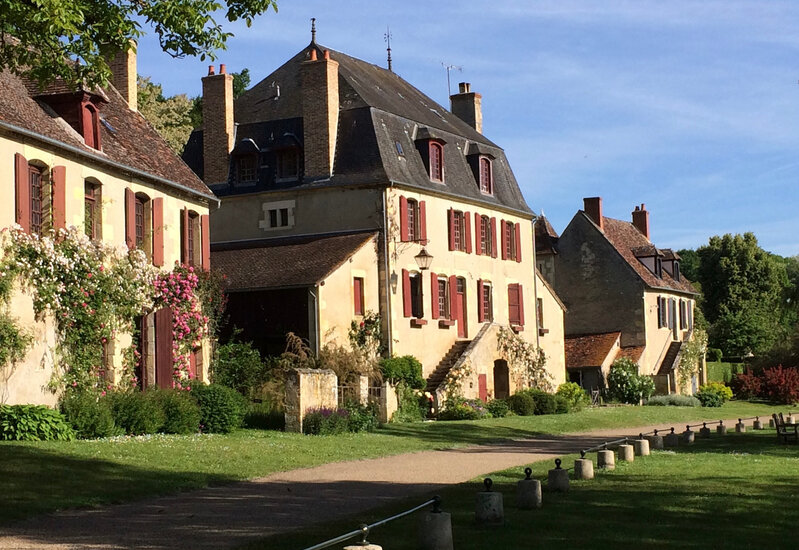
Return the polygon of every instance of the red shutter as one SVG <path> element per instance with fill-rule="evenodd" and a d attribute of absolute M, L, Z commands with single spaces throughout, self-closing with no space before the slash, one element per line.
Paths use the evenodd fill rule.
<path fill-rule="evenodd" d="M 357 277 L 353 279 L 353 288 L 354 310 L 354 315 L 363 315 L 363 310 L 362 295 L 363 291 L 361 285 L 362 279 Z"/>
<path fill-rule="evenodd" d="M 181 210 L 181 246 L 180 250 L 181 256 L 181 263 L 184 265 L 189 265 L 191 260 L 189 257 L 189 225 L 191 222 L 188 209 L 189 208 L 185 207 Z"/>
<path fill-rule="evenodd" d="M 472 253 L 472 247 L 471 224 L 471 216 L 469 212 L 464 212 L 464 229 L 465 247 L 466 253 Z"/>
<path fill-rule="evenodd" d="M 517 325 L 519 321 L 518 287 L 518 284 L 509 284 L 507 289 L 508 303 L 508 310 L 509 324 L 513 325 Z"/>
<path fill-rule="evenodd" d="M 438 278 L 436 273 L 431 272 L 430 285 L 431 283 L 431 315 L 433 319 L 439 319 L 439 297 Z"/>
<path fill-rule="evenodd" d="M 455 250 L 455 230 L 454 209 L 450 208 L 447 215 L 448 217 L 449 244 L 449 250 L 451 251 Z"/>
<path fill-rule="evenodd" d="M 154 316 L 155 324 L 155 334 L 156 366 L 155 371 L 156 379 L 155 381 L 159 388 L 172 388 L 174 383 L 173 375 L 174 365 L 172 353 L 173 353 L 173 335 L 172 328 L 173 312 L 168 306 L 156 311 Z"/>
<path fill-rule="evenodd" d="M 154 266 L 159 267 L 164 266 L 164 223 L 163 198 L 158 198 L 152 199 L 152 214 L 153 226 L 152 249 L 152 262 Z"/>
<path fill-rule="evenodd" d="M 461 301 L 457 292 L 457 277 L 453 275 L 449 277 L 450 307 L 450 319 L 461 321 L 461 314 L 460 307 Z"/>
<path fill-rule="evenodd" d="M 482 279 L 477 281 L 478 306 L 478 322 L 485 322 L 484 311 L 484 302 L 483 287 L 483 283 Z"/>
<path fill-rule="evenodd" d="M 129 188 L 125 188 L 125 235 L 126 243 L 129 249 L 136 249 L 136 232 L 135 209 L 135 193 Z"/>
<path fill-rule="evenodd" d="M 524 327 L 525 321 L 524 307 L 523 294 L 523 287 L 522 283 L 517 285 L 518 293 L 519 317 L 519 324 Z"/>
<path fill-rule="evenodd" d="M 501 253 L 501 258 L 505 261 L 507 258 L 507 227 L 506 229 L 507 222 L 502 219 L 500 223 Z"/>
<path fill-rule="evenodd" d="M 31 211 L 31 203 L 29 177 L 29 169 L 27 159 L 22 155 L 18 153 L 15 156 L 15 177 L 16 199 L 16 213 L 15 220 L 22 228 L 24 232 L 30 233 Z"/>
<path fill-rule="evenodd" d="M 497 257 L 497 249 L 496 226 L 496 218 L 491 217 L 490 222 L 491 241 L 492 245 L 492 257 L 495 258 Z"/>
<path fill-rule="evenodd" d="M 407 270 L 403 269 L 402 272 L 403 305 L 403 313 L 404 317 L 413 317 L 412 304 L 411 288 L 410 279 L 410 275 Z"/>
<path fill-rule="evenodd" d="M 400 195 L 400 239 L 403 243 L 409 241 L 408 211 L 408 205 L 406 197 Z"/>
<path fill-rule="evenodd" d="M 52 183 L 52 214 L 53 226 L 55 230 L 66 228 L 66 170 L 64 166 L 54 166 L 51 171 Z"/>
<path fill-rule="evenodd" d="M 201 227 L 201 244 L 202 248 L 201 259 L 201 266 L 204 271 L 210 271 L 210 220 L 209 215 L 203 215 L 200 217 Z"/>
<path fill-rule="evenodd" d="M 419 201 L 419 227 L 420 235 L 419 235 L 422 246 L 423 245 L 427 244 L 426 233 L 426 205 L 425 201 Z"/>
<path fill-rule="evenodd" d="M 522 261 L 522 257 L 521 234 L 521 224 L 516 223 L 515 226 L 515 241 L 516 245 L 515 249 L 516 253 L 516 262 L 519 263 Z"/>
<path fill-rule="evenodd" d="M 474 238 L 475 246 L 475 252 L 478 256 L 482 254 L 481 228 L 481 217 L 479 213 L 475 213 L 474 217 L 475 233 L 474 231 L 475 239 Z"/>

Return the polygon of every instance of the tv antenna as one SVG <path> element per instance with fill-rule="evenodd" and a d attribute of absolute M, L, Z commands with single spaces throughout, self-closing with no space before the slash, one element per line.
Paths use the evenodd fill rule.
<path fill-rule="evenodd" d="M 384 40 L 387 44 L 387 62 L 389 71 L 393 72 L 392 68 L 391 47 L 390 43 L 392 36 L 389 26 L 387 26 L 387 30 L 384 36 Z"/>
<path fill-rule="evenodd" d="M 451 96 L 451 90 L 450 73 L 452 70 L 456 70 L 460 72 L 463 70 L 462 66 L 459 66 L 448 64 L 441 62 L 441 64 L 445 69 L 447 73 L 448 96 Z"/>

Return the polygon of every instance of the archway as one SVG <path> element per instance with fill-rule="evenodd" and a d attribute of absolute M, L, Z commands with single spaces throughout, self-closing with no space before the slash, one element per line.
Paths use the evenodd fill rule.
<path fill-rule="evenodd" d="M 497 399 L 502 399 L 508 397 L 510 393 L 509 380 L 509 371 L 507 361 L 502 359 L 494 360 L 494 367 L 493 371 L 494 381 L 494 397 Z"/>

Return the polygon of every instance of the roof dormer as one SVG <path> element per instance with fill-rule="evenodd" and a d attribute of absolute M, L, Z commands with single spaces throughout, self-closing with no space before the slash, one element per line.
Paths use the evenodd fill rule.
<path fill-rule="evenodd" d="M 662 278 L 663 266 L 663 260 L 664 254 L 653 245 L 647 245 L 633 248 L 632 251 L 636 258 L 652 272 L 657 278 Z"/>
<path fill-rule="evenodd" d="M 444 146 L 446 142 L 443 138 L 438 135 L 431 133 L 427 127 L 423 127 L 418 130 L 415 143 L 428 174 L 430 180 L 439 183 L 444 183 L 445 174 L 444 167 Z"/>
<path fill-rule="evenodd" d="M 108 103 L 108 99 L 99 93 L 82 89 L 74 92 L 52 90 L 39 93 L 35 98 L 46 104 L 54 111 L 77 132 L 81 135 L 85 144 L 94 149 L 101 150 L 100 111 L 102 104 Z"/>

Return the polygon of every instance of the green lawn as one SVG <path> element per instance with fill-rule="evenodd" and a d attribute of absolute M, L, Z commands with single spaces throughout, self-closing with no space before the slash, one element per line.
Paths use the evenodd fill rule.
<path fill-rule="evenodd" d="M 633 463 L 618 463 L 615 472 L 597 471 L 595 480 L 573 481 L 568 494 L 544 493 L 544 504 L 541 510 L 517 510 L 514 505 L 516 482 L 523 477 L 522 467 L 493 474 L 494 489 L 503 492 L 506 524 L 498 528 L 477 527 L 474 522 L 475 493 L 483 488 L 479 480 L 452 487 L 442 493 L 444 510 L 452 514 L 454 545 L 458 550 L 509 548 L 561 549 L 566 548 L 618 549 L 623 548 L 656 548 L 797 549 L 797 487 L 799 483 L 799 446 L 778 444 L 773 429 L 698 440 L 694 446 L 655 452 L 649 457 L 637 457 Z M 356 528 L 362 522 L 371 523 L 424 501 L 425 497 L 418 498 L 375 511 L 346 523 L 332 524 L 298 534 L 275 537 L 247 547 L 251 550 L 277 550 L 303 548 Z M 394 550 L 416 550 L 418 514 L 377 528 L 369 536 L 369 541 Z M 535 477 L 544 480 L 552 462 L 531 464 Z M 575 456 L 564 457 L 564 466 L 572 467 Z"/>
<path fill-rule="evenodd" d="M 756 404 L 732 402 L 719 409 L 660 407 L 626 407 L 593 409 L 574 414 L 531 417 L 514 417 L 481 421 L 445 422 L 389 425 L 375 433 L 334 436 L 306 436 L 268 431 L 242 430 L 229 435 L 159 436 L 71 442 L 0 442 L 0 523 L 59 509 L 107 504 L 166 494 L 266 475 L 274 472 L 338 461 L 374 457 L 430 449 L 484 443 L 499 439 L 529 437 L 544 433 L 555 434 L 605 428 L 672 422 L 678 425 L 695 420 L 771 414 L 775 408 Z"/>

